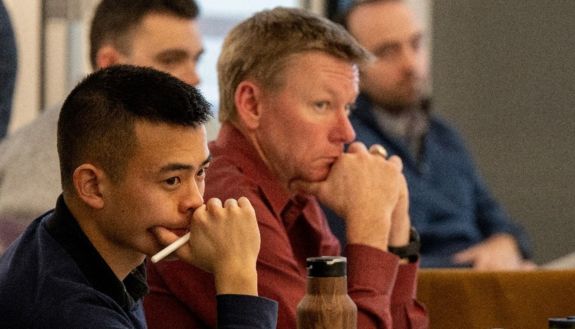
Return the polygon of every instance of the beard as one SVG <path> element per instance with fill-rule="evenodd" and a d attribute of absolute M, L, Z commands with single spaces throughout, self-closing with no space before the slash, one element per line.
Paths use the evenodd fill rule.
<path fill-rule="evenodd" d="M 393 87 L 386 90 L 379 88 L 377 90 L 371 89 L 367 89 L 363 91 L 370 98 L 373 103 L 391 113 L 400 113 L 420 106 L 422 100 L 426 98 L 426 93 L 424 90 L 425 83 L 423 79 L 410 77 L 396 83 Z"/>

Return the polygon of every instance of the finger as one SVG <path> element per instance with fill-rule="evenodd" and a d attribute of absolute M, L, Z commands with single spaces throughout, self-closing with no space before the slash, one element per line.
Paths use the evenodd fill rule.
<path fill-rule="evenodd" d="M 367 147 L 361 142 L 353 142 L 348 148 L 348 153 L 352 153 L 367 152 Z"/>
<path fill-rule="evenodd" d="M 255 210 L 247 197 L 240 197 L 238 200 L 238 206 L 244 211 L 250 211 L 248 212 L 252 215 L 255 215 Z"/>
<path fill-rule="evenodd" d="M 483 271 L 491 269 L 496 268 L 492 263 L 489 258 L 481 257 L 477 257 L 473 263 L 472 264 L 473 268 L 477 270 L 481 270 Z"/>
<path fill-rule="evenodd" d="M 247 197 L 242 196 L 236 201 L 238 201 L 238 205 L 242 208 L 247 207 L 252 207 L 251 203 Z"/>
<path fill-rule="evenodd" d="M 378 144 L 373 144 L 369 149 L 369 151 L 371 154 L 383 156 L 381 157 L 386 158 L 388 157 L 388 153 L 387 151 L 382 145 Z"/>
<path fill-rule="evenodd" d="M 534 270 L 538 268 L 538 265 L 535 263 L 531 261 L 522 261 L 520 265 L 521 266 L 520 268 L 524 270 Z"/>
<path fill-rule="evenodd" d="M 400 157 L 396 155 L 392 155 L 392 156 L 388 158 L 389 161 L 395 165 L 396 165 L 400 172 L 403 168 L 403 163 Z"/>
<path fill-rule="evenodd" d="M 210 198 L 206 203 L 206 207 L 208 212 L 211 212 L 215 210 L 220 209 L 223 207 L 222 202 L 219 198 Z"/>
<path fill-rule="evenodd" d="M 461 264 L 466 263 L 470 263 L 474 262 L 475 258 L 475 254 L 472 249 L 469 249 L 462 251 L 454 255 L 453 258 L 454 263 Z"/>
<path fill-rule="evenodd" d="M 199 216 L 205 216 L 205 215 L 207 211 L 206 208 L 207 210 L 206 204 L 202 204 L 202 205 L 195 209 L 194 210 L 192 214 L 192 220 L 195 219 L 199 218 Z"/>
<path fill-rule="evenodd" d="M 236 199 L 230 198 L 225 201 L 224 206 L 226 208 L 233 208 L 238 207 L 238 203 Z"/>

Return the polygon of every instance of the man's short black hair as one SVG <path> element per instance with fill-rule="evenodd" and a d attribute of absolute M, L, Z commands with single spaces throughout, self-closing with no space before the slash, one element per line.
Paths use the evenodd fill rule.
<path fill-rule="evenodd" d="M 76 86 L 68 96 L 61 110 L 58 125 L 58 151 L 60 160 L 61 176 L 64 191 L 72 191 L 72 176 L 75 169 L 83 163 L 90 162 L 103 168 L 114 182 L 122 179 L 126 162 L 135 152 L 138 143 L 135 134 L 135 123 L 139 121 L 197 128 L 208 121 L 212 115 L 210 105 L 195 87 L 191 86 L 168 74 L 153 69 L 126 65 L 117 65 L 91 74 Z"/>

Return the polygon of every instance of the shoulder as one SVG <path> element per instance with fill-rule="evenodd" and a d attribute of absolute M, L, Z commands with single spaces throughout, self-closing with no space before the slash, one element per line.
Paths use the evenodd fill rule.
<path fill-rule="evenodd" d="M 69 256 L 49 235 L 42 227 L 37 219 L 20 239 L 2 258 L 0 262 L 0 306 L 4 312 L 10 312 L 10 318 L 2 320 L 0 324 L 17 324 L 21 326 L 49 328 L 101 328 L 105 327 L 122 328 L 132 328 L 130 317 L 111 298 L 94 288 Z M 21 261 L 26 258 L 26 262 Z"/>
<path fill-rule="evenodd" d="M 29 222 L 32 218 L 53 207 L 54 201 L 61 191 L 59 165 L 57 149 L 57 122 L 59 114 L 59 107 L 54 107 L 45 111 L 42 115 L 28 125 L 21 128 L 12 134 L 0 144 L 0 213 L 5 216 L 17 217 L 21 221 Z"/>
<path fill-rule="evenodd" d="M 432 115 L 430 119 L 430 125 L 429 136 L 440 142 L 445 145 L 461 149 L 465 149 L 465 142 L 463 137 L 455 126 L 444 118 L 437 115 Z"/>
<path fill-rule="evenodd" d="M 254 195 L 259 190 L 258 181 L 265 170 L 257 170 L 262 169 L 259 158 L 249 146 L 248 142 L 240 138 L 239 133 L 233 131 L 228 127 L 224 127 L 227 131 L 229 135 L 236 134 L 237 136 L 226 136 L 226 141 L 217 140 L 209 144 L 210 150 L 212 157 L 206 176 L 206 197 L 217 197 L 223 199 Z"/>
<path fill-rule="evenodd" d="M 210 197 L 229 198 L 237 198 L 246 194 L 254 194 L 258 189 L 256 182 L 241 168 L 237 164 L 233 159 L 223 156 L 218 156 L 213 159 L 208 170 L 206 178 L 206 196 Z"/>
<path fill-rule="evenodd" d="M 32 154 L 37 151 L 56 151 L 55 147 L 56 143 L 57 129 L 57 124 L 60 111 L 60 107 L 56 106 L 45 110 L 42 114 L 26 125 L 17 130 L 4 139 L 0 145 L 0 165 L 3 161 L 3 159 L 18 156 L 23 154 L 23 152 L 28 152 L 25 154 Z"/>
<path fill-rule="evenodd" d="M 36 219 L 26 230 L 23 234 L 7 251 L 0 260 L 0 307 L 5 311 L 9 311 L 12 320 L 22 323 L 28 322 L 32 325 L 55 315 L 66 311 L 64 305 L 71 305 L 70 300 L 79 296 L 78 291 L 87 290 L 87 283 L 82 274 L 62 248 L 55 242 L 43 227 L 41 219 Z"/>

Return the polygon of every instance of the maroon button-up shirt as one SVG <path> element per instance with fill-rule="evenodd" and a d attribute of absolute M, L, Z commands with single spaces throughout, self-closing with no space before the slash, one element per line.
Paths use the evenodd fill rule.
<path fill-rule="evenodd" d="M 245 196 L 250 200 L 255 209 L 261 236 L 261 248 L 257 265 L 259 295 L 279 301 L 278 329 L 296 329 L 296 307 L 306 290 L 306 272 L 305 261 L 307 257 L 341 254 L 339 243 L 330 231 L 324 215 L 316 199 L 311 196 L 294 196 L 282 187 L 263 162 L 254 148 L 240 132 L 230 124 L 224 122 L 217 140 L 209 145 L 213 160 L 207 173 L 205 200 L 215 196 L 223 200 Z M 345 249 L 348 262 L 348 292 L 358 307 L 358 328 L 364 329 L 373 328 L 428 328 L 428 321 L 425 310 L 415 299 L 417 264 L 400 265 L 399 260 L 395 255 L 364 245 L 350 244 Z M 151 293 L 145 299 L 146 314 L 159 313 L 164 317 L 180 319 L 183 328 L 216 328 L 215 288 L 212 275 L 179 261 L 149 264 L 148 277 Z M 162 323 L 147 323 L 151 329 L 161 328 Z"/>

